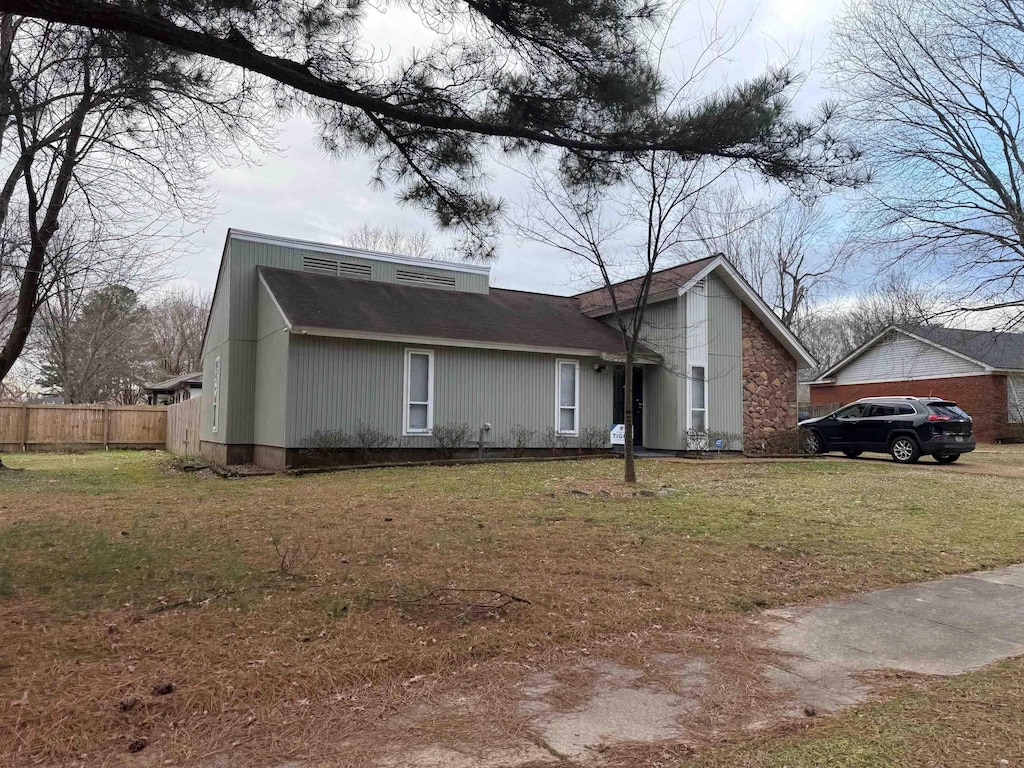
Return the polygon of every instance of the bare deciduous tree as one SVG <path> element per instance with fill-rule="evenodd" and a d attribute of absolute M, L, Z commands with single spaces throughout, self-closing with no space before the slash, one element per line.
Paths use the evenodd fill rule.
<path fill-rule="evenodd" d="M 643 342 L 651 330 L 646 308 L 658 273 L 686 242 L 685 223 L 693 211 L 700 193 L 723 173 L 700 161 L 686 161 L 667 153 L 648 153 L 635 159 L 634 164 L 624 171 L 618 184 L 610 189 L 588 185 L 567 186 L 551 175 L 536 174 L 532 187 L 538 201 L 516 219 L 516 227 L 523 236 L 554 248 L 574 259 L 590 280 L 601 286 L 599 304 L 611 318 L 622 339 L 622 363 L 624 367 L 625 482 L 636 482 L 633 433 L 633 368 L 639 357 Z M 654 292 L 670 287 L 659 283 Z M 595 307 L 582 306 L 585 312 Z"/>
<path fill-rule="evenodd" d="M 833 366 L 855 349 L 892 325 L 917 325 L 929 323 L 941 314 L 942 300 L 933 289 L 917 285 L 905 273 L 888 273 L 848 301 L 817 306 L 802 313 L 793 329 L 818 362 L 818 368 L 807 373 L 813 378 Z"/>
<path fill-rule="evenodd" d="M 360 227 L 353 230 L 345 237 L 346 244 L 355 248 L 386 253 L 390 253 L 418 258 L 434 258 L 434 241 L 427 231 L 409 231 L 393 226 L 382 226 L 365 223 Z"/>
<path fill-rule="evenodd" d="M 704 196 L 685 226 L 705 255 L 723 253 L 771 307 L 786 326 L 792 328 L 808 307 L 827 298 L 832 290 L 842 285 L 845 269 L 854 252 L 855 240 L 837 219 L 826 200 L 820 197 L 804 201 L 790 194 L 747 202 L 737 187 L 717 189 Z M 688 253 L 698 249 L 688 244 Z"/>
<path fill-rule="evenodd" d="M 847 111 L 878 177 L 872 193 L 876 218 L 891 242 L 901 246 L 899 258 L 911 268 L 935 268 L 956 287 L 959 308 L 973 311 L 1004 307 L 1024 312 L 1024 112 L 1020 100 L 1024 87 L 1024 4 L 1019 0 L 969 0 L 952 4 L 941 0 L 871 0 L 850 5 L 835 26 L 832 61 L 835 85 L 846 95 Z"/>
<path fill-rule="evenodd" d="M 148 357 L 152 363 L 152 374 L 154 378 L 162 380 L 200 370 L 203 339 L 212 298 L 208 294 L 182 288 L 156 299 L 147 315 L 149 336 L 148 347 Z"/>
<path fill-rule="evenodd" d="M 244 78 L 229 78 L 154 43 L 127 35 L 61 26 L 0 13 L 0 271 L 0 382 L 23 353 L 37 314 L 61 279 L 95 267 L 90 250 L 60 245 L 54 238 L 74 225 L 75 235 L 109 252 L 120 249 L 142 251 L 144 240 L 172 238 L 182 219 L 195 220 L 206 215 L 209 199 L 201 183 L 208 162 L 235 158 L 231 151 L 248 138 L 261 138 L 257 105 L 247 98 L 250 89 Z M 84 256 L 85 262 L 68 263 L 68 255 Z"/>

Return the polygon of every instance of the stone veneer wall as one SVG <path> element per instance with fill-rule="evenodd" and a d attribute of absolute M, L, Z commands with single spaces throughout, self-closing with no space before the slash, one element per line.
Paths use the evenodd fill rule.
<path fill-rule="evenodd" d="M 797 364 L 795 359 L 754 314 L 744 304 L 742 311 L 743 420 L 744 450 L 750 452 L 762 451 L 771 434 L 778 431 L 795 429 L 797 424 Z"/>

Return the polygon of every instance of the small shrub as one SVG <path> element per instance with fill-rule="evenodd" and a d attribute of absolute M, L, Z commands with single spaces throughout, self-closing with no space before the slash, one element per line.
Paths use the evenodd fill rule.
<path fill-rule="evenodd" d="M 352 446 L 352 437 L 342 430 L 329 430 L 318 430 L 302 440 L 302 453 L 313 458 L 316 463 L 330 462 L 339 449 Z"/>
<path fill-rule="evenodd" d="M 347 447 L 352 444 L 352 439 L 350 435 L 342 430 L 317 430 L 311 435 L 307 437 L 303 440 L 303 448 L 310 451 L 321 451 L 332 450 Z"/>
<path fill-rule="evenodd" d="M 312 545 L 299 536 L 271 537 L 271 543 L 277 556 L 277 569 L 280 574 L 287 576 L 297 576 L 297 569 L 316 559 L 322 544 L 319 534 L 317 534 Z"/>
<path fill-rule="evenodd" d="M 573 436 L 558 432 L 555 428 L 548 426 L 542 434 L 542 444 L 547 448 L 554 450 L 563 450 L 568 447 Z"/>
<path fill-rule="evenodd" d="M 457 450 L 465 444 L 471 433 L 471 429 L 468 424 L 460 422 L 448 422 L 435 425 L 431 432 L 441 454 L 444 459 L 451 459 Z"/>
<path fill-rule="evenodd" d="M 736 450 L 735 446 L 742 446 L 742 436 L 738 434 L 716 430 L 690 430 L 687 434 L 687 449 L 693 451 L 710 452 Z M 722 447 L 717 447 L 720 440 Z"/>
<path fill-rule="evenodd" d="M 510 443 L 509 447 L 513 456 L 518 458 L 524 456 L 526 451 L 531 445 L 536 435 L 536 431 L 523 425 L 517 424 L 510 430 Z"/>
<path fill-rule="evenodd" d="M 774 455 L 798 455 L 807 453 L 806 444 L 807 432 L 798 428 L 779 430 L 768 433 L 755 445 L 747 446 L 747 452 Z"/>
<path fill-rule="evenodd" d="M 578 440 L 579 449 L 586 451 L 599 451 L 605 448 L 609 442 L 609 430 L 605 428 L 597 426 L 589 426 L 581 430 Z"/>
<path fill-rule="evenodd" d="M 397 443 L 402 444 L 395 436 L 382 427 L 360 422 L 353 436 L 356 447 L 361 449 L 365 463 L 371 463 L 377 459 L 384 450 Z"/>

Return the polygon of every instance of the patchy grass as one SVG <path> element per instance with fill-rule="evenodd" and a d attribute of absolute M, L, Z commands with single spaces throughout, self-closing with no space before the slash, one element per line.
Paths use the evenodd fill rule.
<path fill-rule="evenodd" d="M 682 643 L 713 643 L 749 611 L 1024 560 L 1024 518 L 1019 514 L 1020 479 L 948 472 L 946 468 L 843 461 L 640 463 L 642 496 L 617 482 L 622 465 L 608 461 L 411 468 L 227 481 L 171 472 L 162 454 L 109 452 L 69 456 L 39 454 L 4 456 L 19 471 L 0 476 L 0 764 L 138 764 L 127 744 L 144 738 L 146 761 L 197 765 L 226 747 L 245 765 L 273 765 L 285 759 L 357 762 L 404 738 L 502 738 L 523 725 L 510 690 L 531 669 L 590 652 L 635 663 L 653 650 L 678 650 Z M 493 613 L 449 598 L 420 605 L 413 599 L 437 588 L 494 589 L 526 599 Z M 870 761 L 879 744 L 856 732 L 834 732 L 835 748 Z M 471 690 L 465 718 L 442 722 L 422 714 Z M 157 697 L 149 690 L 160 681 L 173 681 L 176 693 Z M 798 741 L 791 749 L 826 749 Z M 754 750 L 748 759 L 776 759 Z"/>
<path fill-rule="evenodd" d="M 1015 768 L 1021 765 L 1021 747 L 1024 728 L 1024 662 L 1016 658 L 980 672 L 976 672 L 852 710 L 833 719 L 798 728 L 796 733 L 768 733 L 749 744 L 717 750 L 693 758 L 680 758 L 667 763 L 683 768 L 830 768 L 915 768 L 919 766 L 941 766 L 945 768 L 974 768 L 984 766 Z"/>

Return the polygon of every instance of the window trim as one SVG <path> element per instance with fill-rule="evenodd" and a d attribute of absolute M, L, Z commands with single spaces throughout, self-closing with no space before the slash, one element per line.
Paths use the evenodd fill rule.
<path fill-rule="evenodd" d="M 212 397 L 211 432 L 216 435 L 219 430 L 220 402 L 219 404 L 220 390 L 221 368 L 221 356 L 219 355 L 214 358 L 213 365 Z"/>
<path fill-rule="evenodd" d="M 410 347 L 405 349 L 404 358 L 403 391 L 403 427 L 402 432 L 403 436 L 422 436 L 431 435 L 434 423 L 434 350 Z M 411 359 L 413 355 L 425 355 L 428 359 L 427 396 L 427 425 L 425 430 L 411 429 L 409 420 L 411 405 L 424 405 L 422 401 L 411 402 L 410 397 L 410 387 Z"/>
<path fill-rule="evenodd" d="M 702 429 L 705 433 L 709 431 L 708 415 L 709 409 L 709 397 L 708 374 L 707 365 L 703 363 L 698 364 L 693 364 L 689 366 L 687 378 L 687 432 L 694 431 L 693 418 L 694 411 L 701 411 L 704 415 L 704 425 Z M 696 408 L 693 406 L 692 385 L 695 379 L 693 372 L 695 368 L 701 368 L 704 372 L 703 379 L 703 396 L 704 408 Z"/>
<path fill-rule="evenodd" d="M 579 419 L 580 401 L 579 393 L 580 387 L 580 364 L 578 359 L 556 359 L 555 374 L 555 429 L 558 434 L 575 436 L 579 436 L 580 417 Z M 569 431 L 561 429 L 561 411 L 570 407 L 562 406 L 560 401 L 561 385 L 561 370 L 563 365 L 570 365 L 574 367 L 574 403 L 572 407 L 573 415 L 573 429 Z"/>

